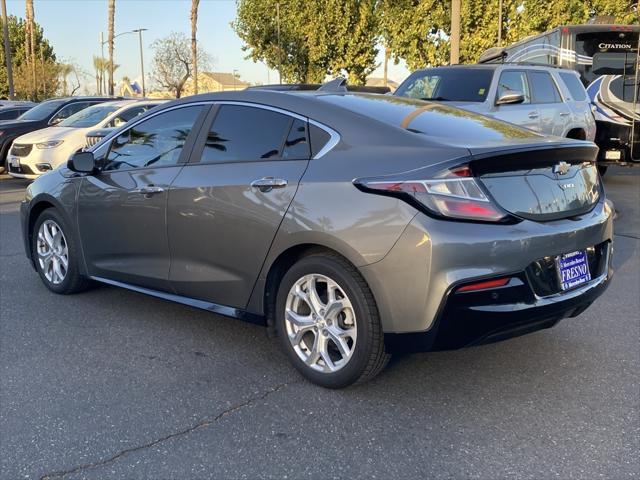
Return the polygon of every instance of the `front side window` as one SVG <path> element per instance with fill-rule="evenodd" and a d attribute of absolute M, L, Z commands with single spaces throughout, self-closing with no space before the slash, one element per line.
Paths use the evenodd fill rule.
<path fill-rule="evenodd" d="M 585 89 L 582 83 L 576 75 L 568 72 L 560 72 L 559 74 L 561 78 L 564 82 L 568 89 L 574 101 L 584 101 L 587 97 Z"/>
<path fill-rule="evenodd" d="M 551 76 L 548 72 L 542 71 L 529 71 L 529 77 L 531 82 L 533 102 L 536 103 L 556 103 L 561 102 L 561 97 Z"/>
<path fill-rule="evenodd" d="M 182 150 L 191 131 L 203 107 L 199 105 L 180 108 L 159 114 L 141 122 L 123 132 L 113 140 L 103 168 L 104 171 L 169 166 L 178 165 Z"/>
<path fill-rule="evenodd" d="M 246 106 L 232 105 L 221 105 L 208 134 L 200 161 L 202 163 L 248 161 L 255 161 L 271 159 L 279 159 L 284 157 L 285 140 L 289 140 L 289 134 L 294 118 L 284 114 L 265 109 Z M 291 140 L 291 144 L 286 146 L 289 155 L 298 155 L 295 150 L 300 148 L 300 136 L 293 133 Z M 304 140 L 304 145 L 308 145 L 305 125 Z"/>
<path fill-rule="evenodd" d="M 521 103 L 528 104 L 531 100 L 526 75 L 524 71 L 503 71 L 500 76 L 497 91 L 497 99 L 499 99 L 506 94 L 510 94 L 517 92 L 524 94 L 525 100 Z"/>
<path fill-rule="evenodd" d="M 150 108 L 147 106 L 135 106 L 137 107 L 132 107 L 121 112 L 106 125 L 106 127 L 118 127 L 124 124 L 130 120 L 140 115 L 148 110 Z"/>

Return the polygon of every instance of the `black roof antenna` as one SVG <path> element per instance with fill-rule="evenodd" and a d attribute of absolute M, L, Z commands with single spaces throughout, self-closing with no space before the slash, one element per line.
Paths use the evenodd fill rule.
<path fill-rule="evenodd" d="M 346 84 L 347 86 L 347 80 L 343 77 L 338 77 L 328 82 L 323 84 L 317 91 L 330 92 L 347 92 Z"/>

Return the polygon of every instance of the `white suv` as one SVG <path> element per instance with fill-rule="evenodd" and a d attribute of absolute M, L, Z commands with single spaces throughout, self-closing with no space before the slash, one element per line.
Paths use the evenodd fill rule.
<path fill-rule="evenodd" d="M 504 64 L 461 65 L 423 69 L 412 73 L 397 89 L 393 95 L 442 102 L 522 126 L 543 134 L 594 141 L 596 126 L 589 98 L 576 72 L 554 67 L 504 63 Z"/>

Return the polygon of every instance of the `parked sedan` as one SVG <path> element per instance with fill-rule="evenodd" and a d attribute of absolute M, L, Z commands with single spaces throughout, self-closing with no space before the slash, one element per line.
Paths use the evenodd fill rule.
<path fill-rule="evenodd" d="M 86 146 L 86 133 L 96 128 L 118 127 L 155 106 L 161 104 L 163 100 L 120 100 L 98 104 L 82 110 L 54 126 L 39 130 L 20 136 L 14 141 L 8 156 L 9 174 L 14 177 L 32 179 L 36 178 L 43 173 L 65 164 L 71 154 Z"/>
<path fill-rule="evenodd" d="M 288 358 L 305 377 L 318 384 L 336 389 L 374 377 L 394 352 L 452 349 L 494 341 L 550 327 L 562 319 L 579 315 L 605 290 L 611 276 L 612 214 L 594 164 L 598 149 L 590 142 L 544 137 L 525 129 L 445 105 L 389 96 L 351 93 L 338 90 L 307 93 L 252 90 L 201 95 L 170 102 L 135 119 L 91 149 L 74 155 L 67 167 L 45 174 L 29 186 L 21 210 L 25 249 L 31 264 L 49 290 L 63 295 L 78 292 L 97 281 L 267 326 L 277 333 Z"/>
<path fill-rule="evenodd" d="M 66 97 L 64 98 L 58 98 L 45 101 L 32 108 L 14 120 L 3 121 L 0 125 L 0 172 L 7 170 L 6 159 L 10 146 L 14 139 L 23 134 L 57 124 L 74 114 L 89 106 L 109 100 L 113 100 L 113 97 Z"/>

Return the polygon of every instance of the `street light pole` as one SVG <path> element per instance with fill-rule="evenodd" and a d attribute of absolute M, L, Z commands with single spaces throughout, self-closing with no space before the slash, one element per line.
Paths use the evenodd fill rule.
<path fill-rule="evenodd" d="M 9 39 L 8 20 L 6 4 L 6 0 L 2 0 L 2 9 L 3 27 L 4 45 L 5 55 L 7 71 L 9 92 L 9 99 L 12 100 L 14 99 L 14 88 L 12 66 L 12 57 Z"/>
<path fill-rule="evenodd" d="M 142 80 L 142 97 L 146 97 L 145 79 L 144 66 L 143 53 L 142 32 L 148 30 L 143 28 L 138 29 L 132 32 L 137 32 L 139 37 L 140 64 Z"/>
<path fill-rule="evenodd" d="M 146 93 L 145 83 L 144 64 L 143 56 L 142 39 L 142 32 L 149 30 L 145 28 L 140 28 L 135 30 L 123 32 L 113 36 L 114 39 L 118 37 L 123 35 L 128 34 L 138 33 L 139 39 L 140 63 L 142 78 L 142 96 L 144 97 Z M 104 44 L 108 42 L 103 40 L 103 35 L 101 31 L 101 40 L 102 54 L 104 59 Z M 109 66 L 112 68 L 112 65 Z"/>

